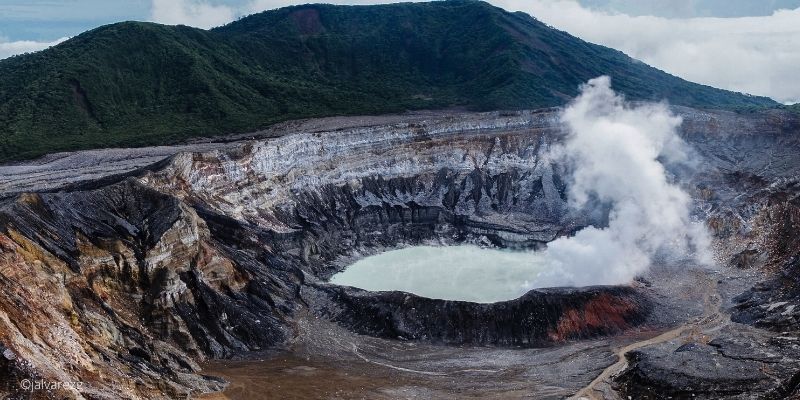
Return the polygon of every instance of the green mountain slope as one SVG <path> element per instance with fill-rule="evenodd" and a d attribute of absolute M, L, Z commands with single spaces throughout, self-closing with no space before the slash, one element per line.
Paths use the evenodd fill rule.
<path fill-rule="evenodd" d="M 678 105 L 730 108 L 776 105 L 771 99 L 734 93 L 684 81 L 632 59 L 615 50 L 585 42 L 566 33 L 555 30 L 522 13 L 509 13 L 481 1 L 458 0 L 438 2 L 367 6 L 304 5 L 260 13 L 209 31 L 187 27 L 129 22 L 100 27 L 47 50 L 0 61 L 0 161 L 34 157 L 48 152 L 111 146 L 131 146 L 171 143 L 197 136 L 252 131 L 285 119 L 340 114 L 380 113 L 459 106 L 477 110 L 532 108 L 562 105 L 577 93 L 579 83 L 600 75 L 611 75 L 615 87 L 632 99 L 667 100 Z"/>

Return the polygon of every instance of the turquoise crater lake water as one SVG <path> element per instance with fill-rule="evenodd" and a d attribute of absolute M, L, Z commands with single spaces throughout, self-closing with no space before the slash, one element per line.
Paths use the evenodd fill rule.
<path fill-rule="evenodd" d="M 359 260 L 331 278 L 330 282 L 338 285 L 351 286 L 371 291 L 404 291 L 428 298 L 488 303 L 516 299 L 535 286 L 538 275 L 546 269 L 542 259 L 534 252 L 513 251 L 487 248 L 471 245 L 454 246 L 417 246 L 388 251 Z"/>

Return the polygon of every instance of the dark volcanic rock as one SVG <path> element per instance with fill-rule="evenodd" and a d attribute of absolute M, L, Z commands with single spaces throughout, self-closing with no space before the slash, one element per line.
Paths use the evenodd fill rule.
<path fill-rule="evenodd" d="M 203 220 L 176 198 L 154 191 L 131 179 L 107 187 L 83 192 L 23 195 L 0 208 L 0 306 L 6 318 L 0 321 L 0 340 L 16 358 L 1 365 L 7 376 L 38 377 L 49 382 L 86 382 L 86 390 L 100 397 L 132 396 L 137 397 L 179 397 L 195 390 L 214 390 L 223 386 L 219 379 L 196 376 L 200 369 L 195 360 L 206 355 L 218 356 L 276 345 L 286 339 L 286 331 L 274 320 L 283 315 L 247 289 L 246 272 L 225 255 L 225 247 L 215 245 Z M 129 387 L 118 384 L 130 380 L 141 384 Z M 102 380 L 96 371 L 104 371 Z"/>
<path fill-rule="evenodd" d="M 335 321 L 359 333 L 389 338 L 430 341 L 435 343 L 454 344 L 525 346 L 544 346 L 568 340 L 588 338 L 618 333 L 643 323 L 649 311 L 649 301 L 634 289 L 623 287 L 598 287 L 575 289 L 562 288 L 534 290 L 515 300 L 488 304 L 430 299 L 403 292 L 370 292 L 352 288 L 327 285 L 313 285 L 305 288 L 303 297 L 315 313 Z"/>
<path fill-rule="evenodd" d="M 706 344 L 699 342 L 692 342 L 681 345 L 671 342 L 630 352 L 627 356 L 629 366 L 616 381 L 621 394 L 638 399 L 702 399 L 735 398 L 748 399 L 755 398 L 778 399 L 787 398 L 796 390 L 800 373 L 800 347 L 791 343 L 798 338 L 785 338 L 782 343 L 766 339 L 757 333 L 731 336 L 726 335 L 732 332 L 722 332 L 727 334 L 721 339 L 715 339 Z"/>
<path fill-rule="evenodd" d="M 768 260 L 767 268 L 776 271 L 770 277 L 736 298 L 736 302 L 732 317 L 733 321 L 751 324 L 779 332 L 787 331 L 800 332 L 800 195 L 783 191 L 770 195 L 774 203 L 764 211 L 768 220 L 766 240 L 768 246 L 763 253 Z"/>
<path fill-rule="evenodd" d="M 684 349 L 673 352 L 661 352 L 651 348 L 635 351 L 628 354 L 629 369 L 618 379 L 624 382 L 623 393 L 636 399 L 677 398 L 717 398 L 746 393 L 758 390 L 763 391 L 770 378 L 758 369 L 762 364 L 747 360 L 733 360 L 723 357 L 711 346 L 699 345 L 690 350 Z"/>
<path fill-rule="evenodd" d="M 798 338 L 800 310 L 800 252 L 800 219 L 796 183 L 789 181 L 779 185 L 755 184 L 755 190 L 744 190 L 751 195 L 750 211 L 746 208 L 739 211 L 739 226 L 732 235 L 744 241 L 744 250 L 734 254 L 730 262 L 732 268 L 741 268 L 743 263 L 763 271 L 762 280 L 750 289 L 732 298 L 730 304 L 731 322 L 752 325 L 769 331 L 757 330 L 745 325 L 732 324 L 711 331 L 710 336 L 700 336 L 704 341 L 680 345 L 674 341 L 628 353 L 629 367 L 616 380 L 620 392 L 633 398 L 665 399 L 700 398 L 774 399 L 795 398 L 800 395 L 800 338 Z M 759 209 L 752 204 L 762 204 Z"/>

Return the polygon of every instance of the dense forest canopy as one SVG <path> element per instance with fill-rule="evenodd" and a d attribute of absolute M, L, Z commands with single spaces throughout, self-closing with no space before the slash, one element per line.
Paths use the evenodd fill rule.
<path fill-rule="evenodd" d="M 466 108 L 476 110 L 536 108 L 562 105 L 577 94 L 580 83 L 600 75 L 611 75 L 615 89 L 636 100 L 667 100 L 673 104 L 711 108 L 745 108 L 777 105 L 772 100 L 718 89 L 688 82 L 639 62 L 615 50 L 592 44 L 550 27 L 523 13 L 511 13 L 479 1 L 456 0 L 440 2 L 363 6 L 304 5 L 263 12 L 211 30 L 137 22 L 123 22 L 94 29 L 47 50 L 0 61 L 0 161 L 35 157 L 49 152 L 115 146 L 135 146 L 173 143 L 193 137 L 253 131 L 282 120 L 329 115 L 390 113 L 416 109 Z"/>

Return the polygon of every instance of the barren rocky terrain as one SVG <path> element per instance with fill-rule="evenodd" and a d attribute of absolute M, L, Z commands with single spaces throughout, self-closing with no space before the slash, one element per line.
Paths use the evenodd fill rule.
<path fill-rule="evenodd" d="M 33 162 L 0 167 L 0 394 L 13 398 L 175 398 L 229 390 L 208 396 L 243 398 L 259 396 L 365 398 L 565 398 L 783 398 L 800 394 L 800 285 L 800 199 L 800 122 L 795 114 L 779 111 L 744 114 L 673 108 L 684 120 L 680 133 L 695 152 L 696 165 L 668 171 L 693 196 L 696 217 L 706 222 L 714 237 L 717 266 L 655 267 L 628 286 L 538 289 L 512 301 L 490 304 L 434 300 L 398 292 L 375 293 L 328 284 L 325 280 L 356 258 L 404 245 L 469 243 L 510 248 L 536 248 L 588 224 L 603 225 L 604 216 L 574 210 L 566 205 L 564 170 L 541 156 L 564 136 L 558 109 L 481 113 L 420 113 L 381 117 L 354 117 L 292 122 L 233 141 L 131 150 L 101 150 L 57 155 Z M 46 392 L 23 390 L 23 379 L 81 383 L 85 385 Z"/>

